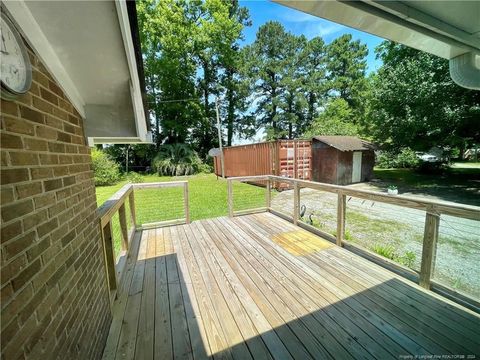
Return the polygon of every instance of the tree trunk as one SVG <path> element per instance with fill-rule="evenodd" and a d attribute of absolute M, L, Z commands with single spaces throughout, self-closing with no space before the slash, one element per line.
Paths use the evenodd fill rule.
<path fill-rule="evenodd" d="M 227 146 L 231 146 L 233 138 L 234 130 L 235 110 L 235 106 L 233 86 L 233 71 L 230 67 L 227 71 L 227 93 L 226 95 L 228 104 L 227 119 Z"/>

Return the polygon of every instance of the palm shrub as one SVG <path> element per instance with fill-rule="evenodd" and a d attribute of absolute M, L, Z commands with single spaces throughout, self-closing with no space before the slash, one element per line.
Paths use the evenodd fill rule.
<path fill-rule="evenodd" d="M 197 153 L 188 146 L 189 145 L 177 143 L 178 144 L 169 144 L 161 146 L 158 153 L 153 160 L 152 166 L 159 175 L 178 176 L 196 174 L 202 167 L 202 162 Z"/>
<path fill-rule="evenodd" d="M 120 180 L 120 172 L 119 165 L 110 158 L 107 154 L 100 150 L 96 149 L 92 149 L 91 154 L 93 165 L 95 185 L 97 186 L 112 185 Z"/>

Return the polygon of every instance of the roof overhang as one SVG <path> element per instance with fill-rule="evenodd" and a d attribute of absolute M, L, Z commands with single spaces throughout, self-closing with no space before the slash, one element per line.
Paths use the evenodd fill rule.
<path fill-rule="evenodd" d="M 474 1 L 332 1 L 273 0 L 274 2 L 375 35 L 451 60 L 456 72 L 458 65 L 465 68 L 467 77 L 478 77 L 475 84 L 480 85 L 480 1 Z M 456 81 L 454 73 L 451 77 Z"/>
<path fill-rule="evenodd" d="M 107 0 L 109 1 L 8 1 L 2 2 L 22 33 L 84 120 L 85 132 L 90 145 L 102 143 L 122 143 L 151 142 L 150 128 L 144 100 L 143 69 L 141 62 L 138 37 L 134 2 Z"/>

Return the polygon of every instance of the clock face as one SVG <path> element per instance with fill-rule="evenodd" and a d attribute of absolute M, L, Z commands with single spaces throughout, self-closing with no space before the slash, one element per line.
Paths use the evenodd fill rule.
<path fill-rule="evenodd" d="M 3 13 L 0 20 L 0 70 L 1 77 L 2 95 L 6 92 L 12 95 L 23 94 L 29 90 L 31 83 L 31 68 L 29 58 L 22 40 L 20 36 L 9 19 Z"/>

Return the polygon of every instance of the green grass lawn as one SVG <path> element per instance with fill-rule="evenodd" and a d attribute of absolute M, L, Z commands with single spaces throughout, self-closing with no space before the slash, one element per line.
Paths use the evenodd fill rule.
<path fill-rule="evenodd" d="M 480 163 L 467 162 L 455 163 L 441 173 L 422 173 L 409 169 L 374 169 L 374 178 L 382 183 L 375 183 L 381 188 L 385 188 L 389 185 L 396 185 L 401 193 L 407 192 L 413 194 L 433 196 L 441 200 L 451 201 L 465 204 L 476 205 L 480 205 Z"/>
<path fill-rule="evenodd" d="M 227 181 L 217 177 L 213 174 L 200 174 L 200 175 L 181 177 L 161 177 L 153 175 L 143 175 L 143 182 L 160 182 L 182 180 L 188 180 L 189 194 L 190 217 L 191 221 L 228 215 L 227 194 Z M 135 202 L 137 222 L 139 224 L 184 218 L 183 195 L 183 188 L 161 188 L 159 189 L 144 189 L 135 191 Z M 265 188 L 242 183 L 234 182 L 233 186 L 234 210 L 245 210 L 265 206 Z M 112 186 L 96 187 L 97 203 L 99 207 L 127 182 L 124 181 Z M 118 221 L 118 214 L 113 219 L 114 246 L 117 255 L 120 249 L 120 229 Z"/>

